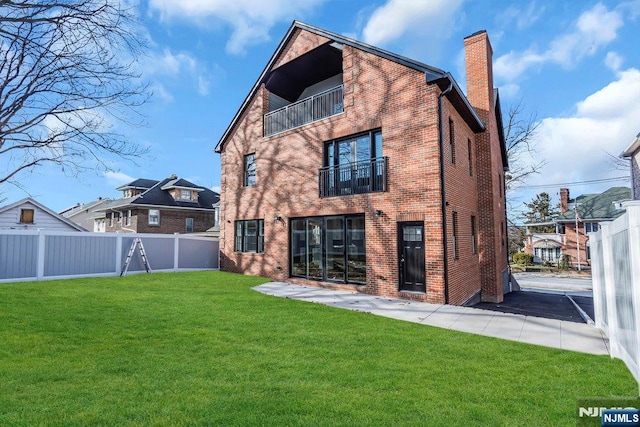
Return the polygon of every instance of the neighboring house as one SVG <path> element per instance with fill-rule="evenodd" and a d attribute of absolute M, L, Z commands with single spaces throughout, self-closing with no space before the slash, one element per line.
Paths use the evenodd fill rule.
<path fill-rule="evenodd" d="M 222 158 L 221 269 L 302 283 L 338 284 L 372 294 L 459 305 L 481 300 L 503 301 L 503 285 L 508 279 L 504 178 L 507 162 L 499 100 L 493 86 L 492 51 L 486 32 L 479 32 L 465 39 L 468 96 L 464 95 L 450 73 L 325 30 L 295 20 L 215 148 Z"/>
<path fill-rule="evenodd" d="M 25 230 L 38 230 L 79 231 L 87 231 L 86 229 L 62 216 L 32 198 L 29 197 L 0 208 L 0 229 Z"/>
<path fill-rule="evenodd" d="M 112 200 L 99 197 L 97 200 L 86 203 L 79 203 L 67 209 L 60 212 L 61 215 L 80 225 L 86 229 L 95 232 L 106 232 L 106 220 L 104 211 L 97 211 L 104 205 L 112 202 Z"/>
<path fill-rule="evenodd" d="M 549 262 L 554 264 L 560 262 L 564 255 L 570 266 L 577 267 L 589 266 L 591 258 L 588 233 L 598 231 L 600 222 L 611 221 L 623 214 L 624 210 L 618 209 L 618 202 L 630 199 L 630 189 L 625 187 L 613 187 L 602 193 L 596 194 L 581 195 L 574 199 L 570 199 L 569 189 L 565 188 L 560 189 L 560 214 L 552 223 L 536 224 L 526 224 L 527 234 L 525 252 L 533 255 L 535 263 Z M 555 225 L 556 233 L 540 233 L 530 232 L 530 229 L 540 225 L 551 225 Z"/>
<path fill-rule="evenodd" d="M 214 237 L 218 235 L 219 211 L 219 194 L 211 190 L 173 175 L 161 181 L 145 179 L 139 179 L 117 188 L 124 196 L 120 199 L 111 201 L 100 206 L 96 211 L 103 213 L 106 223 L 104 229 L 108 232 L 167 233 L 205 233 Z"/>
<path fill-rule="evenodd" d="M 629 158 L 630 162 L 631 177 L 632 197 L 635 200 L 640 200 L 640 132 L 629 146 L 620 156 L 624 158 Z"/>

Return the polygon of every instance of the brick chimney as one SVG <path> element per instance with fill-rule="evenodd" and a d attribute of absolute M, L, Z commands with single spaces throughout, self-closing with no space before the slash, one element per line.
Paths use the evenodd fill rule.
<path fill-rule="evenodd" d="M 560 213 L 562 214 L 566 212 L 567 212 L 570 194 L 568 188 L 561 188 L 560 191 Z"/>
<path fill-rule="evenodd" d="M 476 133 L 474 139 L 476 154 L 478 197 L 478 218 L 482 226 L 482 238 L 479 243 L 481 287 L 481 301 L 503 302 L 503 272 L 507 270 L 508 263 L 505 226 L 507 222 L 503 194 L 504 166 L 502 156 L 500 134 L 496 111 L 493 82 L 492 60 L 493 52 L 487 32 L 483 30 L 464 38 L 467 87 L 467 99 L 486 127 L 484 131 Z"/>
<path fill-rule="evenodd" d="M 486 30 L 481 30 L 469 36 L 464 39 L 466 68 L 467 90 L 467 97 L 474 108 L 486 111 L 491 111 L 494 107 L 494 103 L 492 61 L 493 51 Z"/>

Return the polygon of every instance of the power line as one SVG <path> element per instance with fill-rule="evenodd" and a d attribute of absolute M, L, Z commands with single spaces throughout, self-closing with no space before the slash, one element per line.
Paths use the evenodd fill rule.
<path fill-rule="evenodd" d="M 521 186 L 517 189 L 534 189 L 555 187 L 568 186 L 574 185 L 589 184 L 610 182 L 621 181 L 625 180 L 626 181 L 631 178 L 628 176 L 622 176 L 624 177 L 619 177 L 599 179 L 592 180 L 563 183 L 547 184 L 533 185 Z"/>

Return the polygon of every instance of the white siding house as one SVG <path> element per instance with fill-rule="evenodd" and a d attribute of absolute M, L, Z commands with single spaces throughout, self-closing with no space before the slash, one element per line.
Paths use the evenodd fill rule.
<path fill-rule="evenodd" d="M 26 198 L 19 201 L 0 208 L 0 230 L 4 229 L 19 230 L 36 230 L 40 229 L 66 231 L 88 231 L 79 225 L 63 217 L 35 200 L 31 198 Z"/>

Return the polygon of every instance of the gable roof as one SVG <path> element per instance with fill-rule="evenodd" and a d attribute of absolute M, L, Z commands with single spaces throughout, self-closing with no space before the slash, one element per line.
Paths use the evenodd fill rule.
<path fill-rule="evenodd" d="M 28 203 L 35 206 L 41 210 L 54 217 L 61 222 L 79 231 L 87 231 L 86 229 L 62 216 L 34 199 L 30 197 L 27 197 L 11 204 L 1 207 L 0 208 L 0 213 L 4 212 L 22 205 Z"/>
<path fill-rule="evenodd" d="M 631 157 L 635 154 L 634 153 L 640 150 L 640 133 L 638 133 L 635 138 L 632 142 L 625 150 L 620 156 L 621 157 Z"/>
<path fill-rule="evenodd" d="M 329 31 L 294 20 L 288 31 L 278 46 L 241 106 L 224 132 L 215 148 L 215 152 L 220 153 L 224 147 L 224 143 L 262 84 L 269 75 L 284 49 L 295 33 L 298 28 L 314 34 L 319 35 L 338 43 L 350 46 L 425 73 L 425 83 L 436 83 L 443 91 L 451 85 L 453 89 L 446 96 L 454 104 L 465 120 L 476 133 L 485 130 L 485 125 L 475 111 L 451 74 L 442 70 L 417 61 Z"/>
<path fill-rule="evenodd" d="M 577 197 L 574 201 L 577 205 L 578 214 L 581 220 L 612 220 L 622 215 L 625 210 L 617 209 L 614 205 L 615 202 L 631 199 L 631 190 L 626 187 L 613 187 L 602 193 L 582 195 Z M 557 222 L 575 222 L 575 213 L 572 208 L 558 217 Z"/>
<path fill-rule="evenodd" d="M 111 199 L 99 198 L 96 200 L 85 203 L 79 203 L 64 210 L 58 213 L 66 218 L 70 218 L 76 215 L 87 212 L 95 208 L 100 205 L 111 201 Z"/>
<path fill-rule="evenodd" d="M 130 184 L 118 188 L 131 188 L 131 184 L 143 182 L 156 182 L 143 193 L 132 197 L 116 200 L 101 207 L 98 211 L 117 210 L 121 210 L 127 207 L 153 206 L 175 208 L 187 208 L 201 210 L 213 210 L 220 200 L 220 195 L 212 190 L 206 188 L 192 183 L 184 179 L 173 176 L 160 181 L 139 179 Z M 169 192 L 171 188 L 182 188 L 194 190 L 198 192 L 198 197 L 197 201 L 193 201 L 175 200 Z"/>

